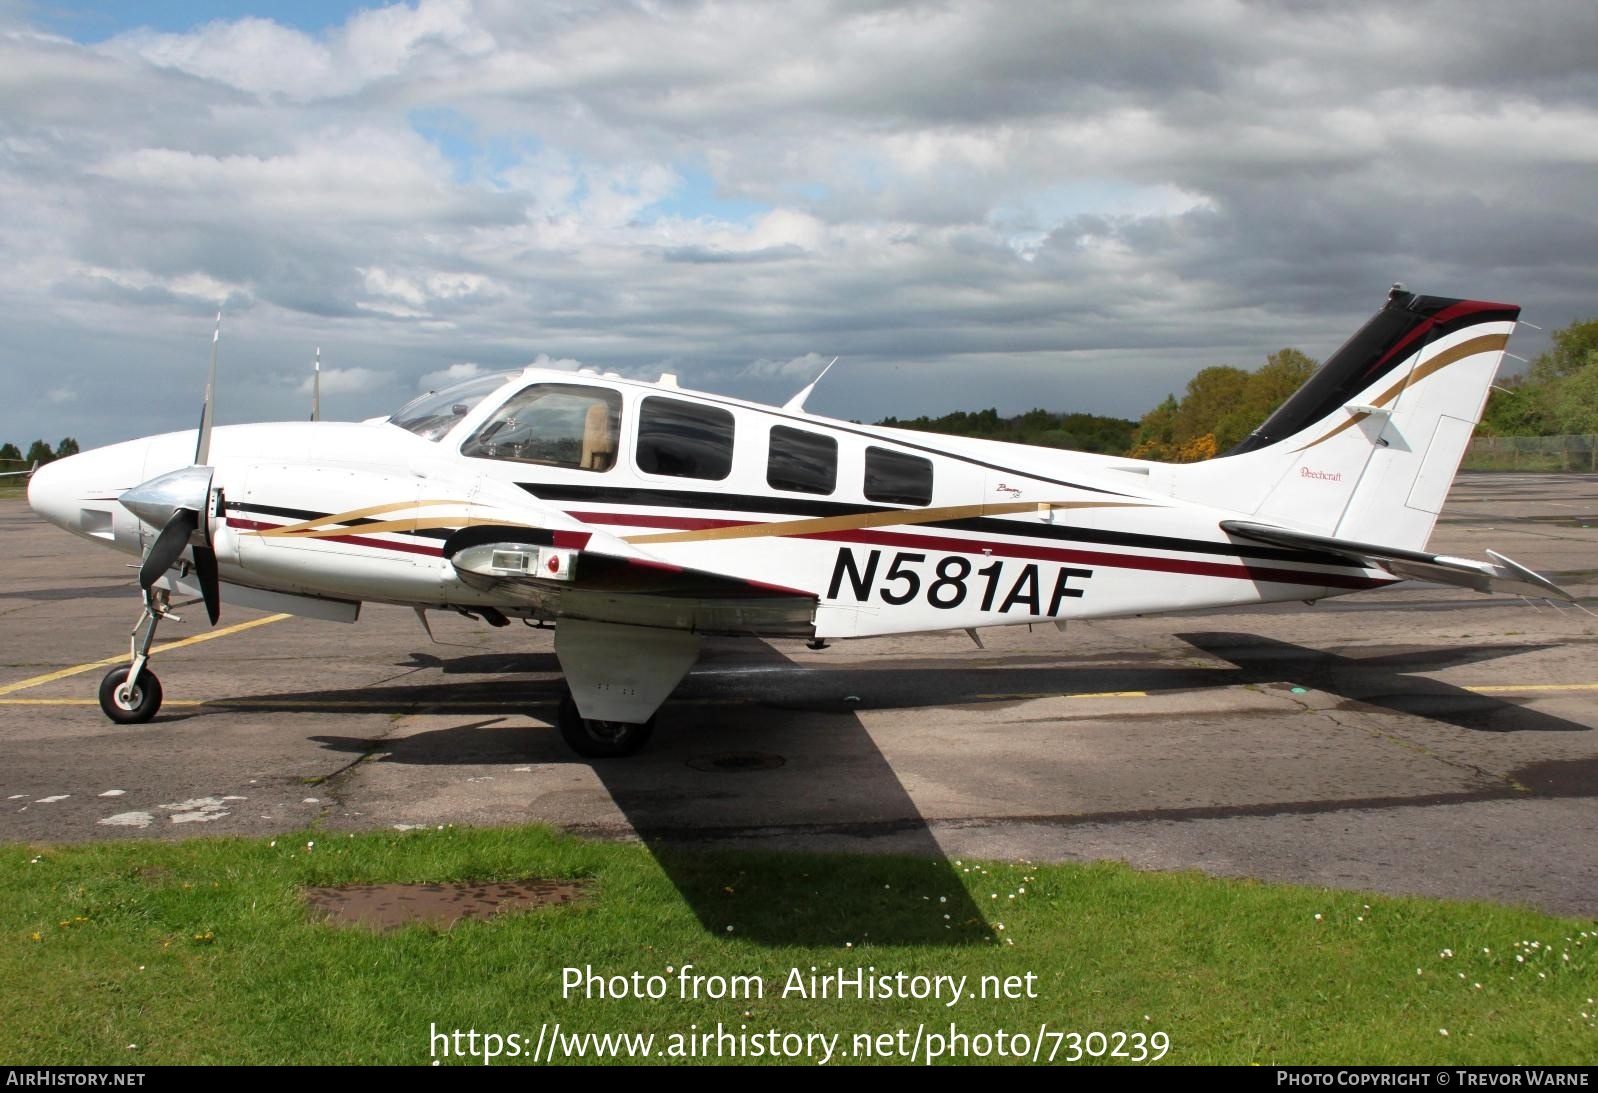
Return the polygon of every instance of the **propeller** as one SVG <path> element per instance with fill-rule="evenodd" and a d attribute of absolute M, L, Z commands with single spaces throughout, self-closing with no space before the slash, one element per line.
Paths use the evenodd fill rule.
<path fill-rule="evenodd" d="M 118 501 L 149 526 L 161 528 L 140 564 L 138 582 L 148 605 L 152 586 L 192 547 L 195 574 L 210 621 L 214 626 L 220 616 L 220 593 L 217 558 L 211 542 L 208 513 L 214 469 L 208 463 L 214 408 L 214 395 L 221 316 L 218 311 L 208 374 L 193 465 L 157 476 L 123 493 Z"/>
<path fill-rule="evenodd" d="M 190 540 L 198 525 L 198 515 L 193 509 L 182 508 L 175 510 L 146 554 L 139 570 L 139 583 L 141 588 L 148 590 L 169 570 L 190 544 Z"/>

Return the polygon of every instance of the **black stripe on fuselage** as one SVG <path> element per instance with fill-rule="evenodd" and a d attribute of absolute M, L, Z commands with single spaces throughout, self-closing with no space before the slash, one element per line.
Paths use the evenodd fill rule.
<path fill-rule="evenodd" d="M 809 517 L 852 516 L 899 510 L 892 506 L 839 502 L 802 498 L 731 494 L 708 491 L 671 490 L 636 487 L 610 487 L 522 482 L 517 484 L 536 498 L 548 501 L 700 509 L 721 509 L 729 511 Z"/>
<path fill-rule="evenodd" d="M 519 483 L 522 488 L 542 501 L 733 512 L 764 516 L 824 517 L 862 515 L 884 512 L 902 512 L 912 519 L 917 509 L 800 499 L 677 490 Z M 1339 555 L 1286 548 L 1197 540 L 1087 527 L 1046 524 L 1028 525 L 991 516 L 968 519 L 921 523 L 917 526 L 970 533 L 1078 542 L 1229 557 L 1292 562 L 1364 569 Z"/>

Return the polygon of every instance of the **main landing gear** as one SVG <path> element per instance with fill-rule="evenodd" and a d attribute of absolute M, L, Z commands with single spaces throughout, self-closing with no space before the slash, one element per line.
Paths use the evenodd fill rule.
<path fill-rule="evenodd" d="M 629 756 L 640 750 L 648 741 L 654 730 L 656 716 L 652 715 L 646 722 L 639 724 L 616 721 L 582 718 L 572 694 L 568 691 L 563 694 L 556 723 L 564 740 L 578 755 L 589 758 L 613 758 Z"/>
<path fill-rule="evenodd" d="M 107 717 L 120 724 L 138 724 L 150 721 L 159 710 L 163 697 L 162 687 L 157 677 L 147 667 L 151 648 L 158 623 L 165 618 L 181 621 L 169 612 L 169 593 L 158 588 L 146 590 L 143 612 L 130 637 L 130 665 L 112 669 L 102 680 L 98 694 L 100 707 Z"/>

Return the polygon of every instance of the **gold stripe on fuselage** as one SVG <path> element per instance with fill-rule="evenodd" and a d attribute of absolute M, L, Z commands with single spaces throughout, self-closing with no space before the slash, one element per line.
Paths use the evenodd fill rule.
<path fill-rule="evenodd" d="M 468 503 L 462 501 L 446 499 L 410 500 L 370 506 L 259 531 L 260 535 L 267 536 L 346 534 L 350 529 L 346 528 L 331 529 L 325 526 L 332 524 L 347 524 L 352 521 L 411 508 Z M 414 522 L 405 527 L 382 527 L 381 530 L 410 530 Z M 363 530 L 376 530 L 378 525 L 365 525 Z M 389 521 L 385 524 L 408 524 L 404 521 Z"/>

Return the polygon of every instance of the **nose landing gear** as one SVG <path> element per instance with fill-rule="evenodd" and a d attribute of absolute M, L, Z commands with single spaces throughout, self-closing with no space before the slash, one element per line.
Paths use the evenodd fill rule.
<path fill-rule="evenodd" d="M 157 626 L 162 619 L 182 620 L 170 612 L 170 595 L 165 589 L 153 588 L 145 591 L 143 612 L 130 635 L 130 665 L 112 669 L 102 680 L 98 694 L 99 705 L 108 718 L 120 724 L 138 724 L 150 721 L 158 711 L 163 699 L 162 687 L 157 677 L 147 666 Z"/>

